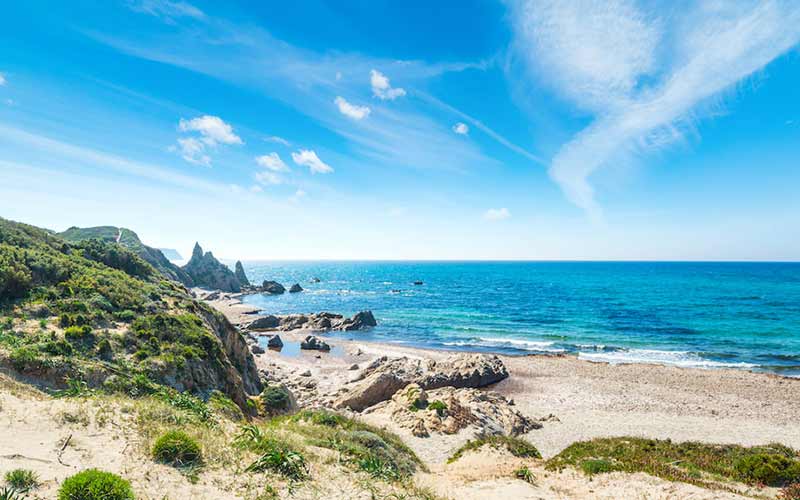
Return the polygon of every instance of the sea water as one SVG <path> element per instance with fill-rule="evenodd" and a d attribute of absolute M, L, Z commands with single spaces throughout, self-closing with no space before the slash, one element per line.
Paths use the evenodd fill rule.
<path fill-rule="evenodd" d="M 800 263 L 579 262 L 252 262 L 244 262 L 245 271 L 255 284 L 269 278 L 288 286 L 298 282 L 305 290 L 296 294 L 246 296 L 245 301 L 273 314 L 302 313 L 328 311 L 351 315 L 361 310 L 371 309 L 380 325 L 368 331 L 332 333 L 338 336 L 432 348 L 514 354 L 539 353 L 572 353 L 585 360 L 614 363 L 656 363 L 688 367 L 717 368 L 730 367 L 800 376 Z"/>

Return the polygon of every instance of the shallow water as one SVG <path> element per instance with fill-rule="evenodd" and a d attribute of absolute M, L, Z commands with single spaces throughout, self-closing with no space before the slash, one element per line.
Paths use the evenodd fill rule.
<path fill-rule="evenodd" d="M 287 286 L 298 281 L 306 291 L 278 296 L 250 295 L 244 301 L 275 314 L 333 311 L 349 315 L 364 309 L 372 309 L 380 325 L 369 332 L 333 334 L 345 337 L 403 343 L 414 346 L 509 353 L 575 353 L 582 359 L 611 362 L 650 362 L 691 367 L 735 367 L 800 376 L 800 263 L 491 262 L 244 262 L 245 270 L 252 281 L 275 280 Z M 311 277 L 319 277 L 320 283 L 311 283 Z"/>

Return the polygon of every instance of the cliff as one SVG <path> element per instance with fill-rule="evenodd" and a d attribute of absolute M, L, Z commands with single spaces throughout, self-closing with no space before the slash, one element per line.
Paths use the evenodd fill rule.
<path fill-rule="evenodd" d="M 227 292 L 239 292 L 241 289 L 241 283 L 234 273 L 228 267 L 217 260 L 210 251 L 204 253 L 198 242 L 196 243 L 190 260 L 182 269 L 192 278 L 194 285 L 208 288 L 221 290 Z"/>

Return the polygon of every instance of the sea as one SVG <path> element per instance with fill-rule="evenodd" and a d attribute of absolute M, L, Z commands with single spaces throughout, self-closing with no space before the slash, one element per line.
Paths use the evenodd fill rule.
<path fill-rule="evenodd" d="M 242 263 L 251 281 L 275 280 L 287 287 L 298 282 L 304 289 L 303 293 L 245 296 L 245 302 L 273 314 L 304 313 L 327 311 L 351 315 L 362 310 L 372 310 L 379 326 L 361 332 L 333 332 L 329 335 L 427 348 L 511 354 L 571 354 L 588 361 L 612 363 L 653 363 L 683 367 L 747 369 L 800 378 L 800 263 L 584 262 L 278 262 L 251 261 Z"/>

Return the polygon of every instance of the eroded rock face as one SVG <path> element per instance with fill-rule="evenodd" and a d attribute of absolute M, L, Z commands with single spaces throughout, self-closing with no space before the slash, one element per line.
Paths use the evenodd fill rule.
<path fill-rule="evenodd" d="M 508 377 L 507 369 L 498 357 L 481 354 L 457 354 L 443 361 L 411 359 L 406 357 L 391 359 L 385 357 L 379 358 L 363 370 L 354 381 L 348 392 L 336 401 L 336 407 L 348 407 L 356 411 L 360 411 L 390 398 L 400 389 L 414 383 L 427 390 L 450 386 L 456 388 L 474 388 L 487 386 Z"/>
<path fill-rule="evenodd" d="M 426 391 L 418 384 L 410 384 L 394 394 L 390 400 L 370 408 L 369 413 L 385 413 L 399 426 L 410 430 L 416 437 L 426 437 L 433 433 L 455 434 L 465 429 L 472 428 L 485 434 L 498 435 L 519 435 L 536 428 L 541 428 L 542 424 L 523 415 L 513 407 L 513 403 L 498 393 L 474 389 L 447 387 Z"/>
<path fill-rule="evenodd" d="M 300 343 L 300 348 L 305 350 L 309 350 L 330 351 L 330 345 L 325 342 L 319 338 L 313 335 L 309 335 Z"/>
<path fill-rule="evenodd" d="M 240 260 L 235 263 L 235 269 L 234 273 L 236 277 L 239 281 L 241 286 L 250 286 L 250 283 L 246 275 L 242 264 Z"/>
<path fill-rule="evenodd" d="M 273 294 L 283 294 L 286 290 L 284 286 L 274 281 L 265 280 L 262 284 L 261 291 L 262 293 Z"/>
<path fill-rule="evenodd" d="M 219 290 L 226 292 L 239 292 L 242 286 L 239 280 L 234 273 L 226 266 L 218 261 L 211 252 L 204 253 L 200 245 L 196 243 L 190 261 L 182 268 L 191 278 L 195 286 L 199 286 Z"/>
<path fill-rule="evenodd" d="M 271 315 L 261 316 L 257 318 L 247 326 L 247 329 L 252 330 L 262 330 L 275 328 L 280 325 L 280 321 L 278 317 Z"/>
<path fill-rule="evenodd" d="M 324 312 L 309 314 L 295 314 L 283 316 L 278 316 L 279 323 L 275 328 L 282 331 L 288 331 L 300 329 L 323 331 L 334 330 L 342 330 L 353 331 L 378 325 L 371 311 L 363 311 L 358 313 L 351 318 L 345 318 L 340 314 Z"/>

